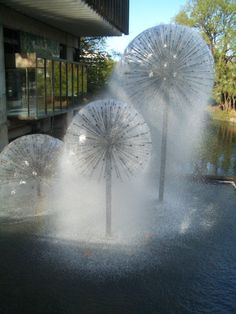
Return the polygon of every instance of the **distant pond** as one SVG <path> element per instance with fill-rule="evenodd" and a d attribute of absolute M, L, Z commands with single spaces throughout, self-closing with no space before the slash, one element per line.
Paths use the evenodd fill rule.
<path fill-rule="evenodd" d="M 199 158 L 197 166 L 202 174 L 217 175 L 236 176 L 236 123 L 231 123 L 216 121 L 210 121 L 207 125 L 204 134 L 200 151 Z"/>

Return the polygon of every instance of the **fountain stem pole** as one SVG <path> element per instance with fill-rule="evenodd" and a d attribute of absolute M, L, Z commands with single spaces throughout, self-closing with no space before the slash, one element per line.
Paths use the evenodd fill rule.
<path fill-rule="evenodd" d="M 42 205 L 41 202 L 42 202 L 41 198 L 42 200 L 41 184 L 40 180 L 38 179 L 36 182 L 37 194 L 36 209 L 36 215 L 39 215 L 42 209 L 41 210 Z"/>
<path fill-rule="evenodd" d="M 111 237 L 111 212 L 112 194 L 112 178 L 111 159 L 111 154 L 110 150 L 109 150 L 106 155 L 106 196 L 106 235 L 107 237 Z"/>
<path fill-rule="evenodd" d="M 41 185 L 40 180 L 37 180 L 37 195 L 39 199 L 41 196 Z"/>
<path fill-rule="evenodd" d="M 164 198 L 165 178 L 166 167 L 167 149 L 167 144 L 168 124 L 168 108 L 169 104 L 168 101 L 168 97 L 165 97 L 164 107 L 163 114 L 163 122 L 162 133 L 161 152 L 161 158 L 160 171 L 159 190 L 159 201 L 162 202 Z"/>

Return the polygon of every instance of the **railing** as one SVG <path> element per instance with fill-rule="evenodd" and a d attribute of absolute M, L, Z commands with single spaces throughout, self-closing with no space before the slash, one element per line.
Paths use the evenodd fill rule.
<path fill-rule="evenodd" d="M 80 103 L 82 98 L 87 92 L 87 68 L 84 64 L 67 62 L 64 60 L 52 60 L 41 58 L 37 58 L 35 67 L 18 68 L 6 69 L 6 78 L 7 106 L 8 116 L 16 116 L 21 118 L 34 119 L 64 112 Z"/>
<path fill-rule="evenodd" d="M 90 6 L 98 13 L 105 17 L 109 23 L 110 22 L 113 25 L 123 33 L 128 35 L 129 29 L 129 0 L 85 0 L 86 3 Z"/>

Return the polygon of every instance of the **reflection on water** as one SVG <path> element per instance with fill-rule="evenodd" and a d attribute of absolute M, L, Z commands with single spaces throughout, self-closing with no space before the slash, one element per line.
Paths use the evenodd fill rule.
<path fill-rule="evenodd" d="M 236 176 L 236 124 L 232 124 L 223 122 L 209 122 L 203 134 L 203 138 L 201 147 L 200 151 L 200 157 L 198 162 L 196 166 L 196 171 L 203 174 L 214 175 L 223 175 Z"/>

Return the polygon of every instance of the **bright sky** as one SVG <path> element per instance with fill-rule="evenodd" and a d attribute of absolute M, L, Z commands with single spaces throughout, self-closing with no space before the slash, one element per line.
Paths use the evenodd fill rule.
<path fill-rule="evenodd" d="M 113 50 L 122 53 L 127 46 L 133 38 L 146 29 L 162 23 L 170 23 L 172 18 L 178 13 L 181 8 L 188 0 L 130 0 L 130 10 L 129 31 L 129 35 L 113 37 L 107 38 L 107 46 L 108 50 Z"/>

